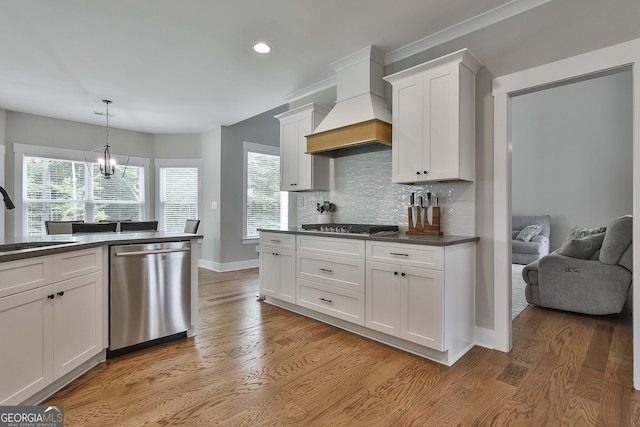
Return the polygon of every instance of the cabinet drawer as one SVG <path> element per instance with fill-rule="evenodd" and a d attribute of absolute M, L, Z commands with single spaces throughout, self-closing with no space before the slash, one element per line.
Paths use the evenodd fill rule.
<path fill-rule="evenodd" d="M 337 257 L 329 255 L 303 252 L 297 252 L 297 277 L 328 285 L 359 292 L 364 292 L 365 275 L 364 260 Z"/>
<path fill-rule="evenodd" d="M 345 290 L 319 284 L 301 279 L 297 279 L 298 291 L 298 296 L 297 301 L 298 305 L 344 320 L 360 325 L 364 325 L 364 314 L 365 302 L 363 293 Z"/>
<path fill-rule="evenodd" d="M 323 237 L 297 234 L 297 250 L 304 251 L 328 254 L 341 257 L 364 259 L 365 253 L 365 244 L 364 240 L 343 238 Z"/>
<path fill-rule="evenodd" d="M 385 242 L 367 241 L 367 261 L 393 262 L 403 265 L 423 267 L 440 270 L 443 269 L 444 261 L 444 248 L 437 246 L 418 245 L 408 244 L 397 244 Z"/>
<path fill-rule="evenodd" d="M 59 281 L 77 277 L 102 270 L 102 247 L 96 247 L 96 248 L 67 252 L 54 255 L 54 281 Z"/>
<path fill-rule="evenodd" d="M 268 246 L 275 247 L 283 249 L 295 249 L 295 235 L 293 234 L 261 232 L 260 237 L 260 246 Z"/>
<path fill-rule="evenodd" d="M 53 258 L 50 256 L 42 256 L 34 258 L 0 263 L 0 297 L 2 297 L 32 289 L 49 284 L 53 282 Z"/>

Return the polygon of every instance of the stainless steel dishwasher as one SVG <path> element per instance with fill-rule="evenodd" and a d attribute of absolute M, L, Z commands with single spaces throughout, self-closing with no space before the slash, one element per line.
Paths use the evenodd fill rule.
<path fill-rule="evenodd" d="M 110 246 L 109 350 L 112 351 L 186 331 L 190 328 L 191 298 L 191 264 L 190 241 Z"/>

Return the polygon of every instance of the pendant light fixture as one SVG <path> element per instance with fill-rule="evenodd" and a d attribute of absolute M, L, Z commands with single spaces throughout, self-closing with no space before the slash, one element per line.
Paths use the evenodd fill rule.
<path fill-rule="evenodd" d="M 105 179 L 110 179 L 115 173 L 115 168 L 116 164 L 115 160 L 111 158 L 109 147 L 109 104 L 113 102 L 109 100 L 102 100 L 102 102 L 106 104 L 106 141 L 103 156 L 102 158 L 98 159 L 98 161 L 100 168 L 100 172 Z"/>

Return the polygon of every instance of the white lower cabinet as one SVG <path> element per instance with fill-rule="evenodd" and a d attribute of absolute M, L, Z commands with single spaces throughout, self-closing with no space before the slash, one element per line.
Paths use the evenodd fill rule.
<path fill-rule="evenodd" d="M 475 240 L 440 246 L 427 244 L 331 237 L 300 233 L 295 236 L 295 242 L 283 242 L 282 234 L 272 237 L 275 242 L 261 244 L 260 277 L 262 294 L 284 301 L 281 288 L 290 286 L 289 279 L 282 278 L 283 270 L 292 268 L 291 264 L 281 264 L 283 258 L 275 256 L 271 251 L 275 244 L 288 247 L 295 255 L 295 302 L 281 306 L 319 319 L 357 333 L 447 365 L 453 364 L 474 345 L 475 321 Z M 263 238 L 268 237 L 270 233 L 263 233 Z"/>
<path fill-rule="evenodd" d="M 95 266 L 85 265 L 82 272 L 67 274 L 59 277 L 72 277 L 66 280 L 42 285 L 42 281 L 31 281 L 35 287 L 0 298 L 0 340 L 3 346 L 0 357 L 0 405 L 14 405 L 19 404 L 103 351 L 103 298 L 102 247 L 88 250 L 70 252 L 84 257 L 88 255 L 97 262 Z M 63 273 L 69 272 L 60 262 L 63 257 L 55 255 L 42 257 L 46 262 L 28 262 L 31 266 L 26 268 L 35 277 L 40 275 L 43 265 L 52 265 Z M 0 277 L 9 277 L 15 271 L 25 271 L 26 262 L 21 260 L 0 264 Z M 87 268 L 96 272 L 84 274 Z M 5 282 L 0 285 L 9 288 L 9 283 Z"/>
<path fill-rule="evenodd" d="M 297 305 L 359 325 L 364 326 L 365 316 L 364 286 L 365 282 L 365 263 L 364 258 L 365 242 L 361 240 L 303 235 L 298 235 L 296 245 L 298 249 L 296 253 L 296 284 L 298 291 Z"/>
<path fill-rule="evenodd" d="M 296 287 L 295 278 L 296 270 L 295 266 L 296 262 L 295 253 L 295 236 L 286 234 L 268 233 L 262 232 L 260 240 L 260 294 L 263 296 L 268 296 L 292 303 L 296 303 Z"/>
<path fill-rule="evenodd" d="M 366 326 L 372 329 L 392 335 L 440 351 L 446 350 L 443 345 L 443 294 L 442 271 L 376 262 L 367 262 L 366 319 Z"/>

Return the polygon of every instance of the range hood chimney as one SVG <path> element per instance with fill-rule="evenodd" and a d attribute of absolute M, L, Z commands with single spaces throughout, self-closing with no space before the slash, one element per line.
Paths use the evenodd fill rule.
<path fill-rule="evenodd" d="M 374 143 L 391 146 L 391 124 L 392 118 L 390 110 L 384 99 L 383 63 L 384 55 L 376 48 L 371 45 L 357 52 L 329 65 L 337 72 L 337 99 L 336 104 L 311 135 L 307 135 L 307 153 L 314 154 L 333 155 L 336 150 L 361 146 Z"/>

